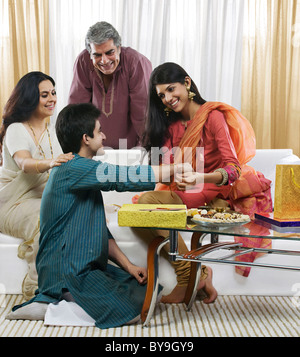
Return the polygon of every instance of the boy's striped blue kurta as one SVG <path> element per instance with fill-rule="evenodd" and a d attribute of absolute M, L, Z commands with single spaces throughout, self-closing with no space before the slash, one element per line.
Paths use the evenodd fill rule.
<path fill-rule="evenodd" d="M 150 166 L 139 166 L 133 167 L 117 166 L 88 159 L 75 155 L 74 159 L 52 170 L 42 198 L 40 217 L 40 246 L 36 261 L 38 276 L 38 284 L 39 288 L 35 297 L 25 304 L 35 301 L 51 303 L 59 300 L 63 289 L 68 289 L 77 303 L 94 319 L 97 327 L 102 328 L 108 328 L 122 325 L 140 314 L 145 295 L 146 286 L 139 285 L 136 279 L 123 270 L 107 264 L 108 260 L 108 239 L 113 239 L 107 227 L 101 191 L 134 191 L 153 190 L 155 185 L 153 172 Z"/>

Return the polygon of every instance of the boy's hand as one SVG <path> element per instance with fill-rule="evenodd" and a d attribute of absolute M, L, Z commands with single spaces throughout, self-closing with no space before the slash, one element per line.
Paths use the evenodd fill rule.
<path fill-rule="evenodd" d="M 139 283 L 139 284 L 144 285 L 147 281 L 147 269 L 142 267 L 134 266 L 136 265 L 131 265 L 131 266 L 128 271 L 132 276 L 134 276 Z"/>

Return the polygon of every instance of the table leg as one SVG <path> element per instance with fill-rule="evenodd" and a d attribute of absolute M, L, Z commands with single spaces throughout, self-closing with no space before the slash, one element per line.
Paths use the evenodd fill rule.
<path fill-rule="evenodd" d="M 169 242 L 169 238 L 165 238 L 161 236 L 158 236 L 151 242 L 148 248 L 147 262 L 148 278 L 146 293 L 144 302 L 141 313 L 141 319 L 143 326 L 147 326 L 153 314 L 157 298 L 159 281 L 158 277 L 159 273 L 159 266 L 158 262 L 160 251 L 164 245 Z"/>
<path fill-rule="evenodd" d="M 170 238 L 170 242 L 169 255 L 169 260 L 172 261 L 176 261 L 176 257 L 178 252 L 178 231 L 177 231 L 173 229 L 169 231 Z"/>
<path fill-rule="evenodd" d="M 196 297 L 197 291 L 197 286 L 198 286 L 201 275 L 201 263 L 193 262 L 191 262 L 191 268 L 188 286 L 186 292 L 184 300 L 184 302 L 186 305 L 188 310 L 190 310 L 194 301 Z M 207 233 L 195 232 L 194 232 L 192 236 L 191 243 L 191 250 L 197 249 L 202 243 L 199 243 L 206 234 Z"/>

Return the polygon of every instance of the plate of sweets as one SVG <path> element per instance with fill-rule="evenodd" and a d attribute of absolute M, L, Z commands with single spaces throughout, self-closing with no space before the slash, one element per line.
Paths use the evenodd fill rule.
<path fill-rule="evenodd" d="M 249 216 L 241 213 L 230 210 L 230 208 L 213 208 L 207 206 L 188 210 L 188 216 L 190 216 L 192 221 L 197 224 L 204 226 L 220 226 L 224 227 L 225 226 L 242 225 L 251 221 Z"/>

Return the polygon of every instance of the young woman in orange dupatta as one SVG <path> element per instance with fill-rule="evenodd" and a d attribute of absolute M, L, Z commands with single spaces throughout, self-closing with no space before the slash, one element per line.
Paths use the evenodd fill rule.
<path fill-rule="evenodd" d="M 158 184 L 155 191 L 142 194 L 138 199 L 138 203 L 186 204 L 189 209 L 205 205 L 216 206 L 229 206 L 233 209 L 253 217 L 255 211 L 268 212 L 272 211 L 272 203 L 270 191 L 270 181 L 245 164 L 255 155 L 255 135 L 251 125 L 238 110 L 226 104 L 218 102 L 207 102 L 201 97 L 195 84 L 183 68 L 174 63 L 166 63 L 156 68 L 151 75 L 150 82 L 148 108 L 146 127 L 143 140 L 143 145 L 149 153 L 151 162 L 155 160 L 153 148 L 159 148 L 163 154 L 160 160 L 161 164 L 187 161 L 191 163 L 196 171 L 202 161 L 202 171 L 192 177 L 193 184 L 200 182 L 200 189 L 187 189 L 184 184 L 174 182 L 169 185 Z M 178 283 L 170 295 L 163 297 L 162 302 L 181 302 L 185 292 L 189 270 L 189 262 L 175 262 L 174 266 Z M 204 302 L 212 302 L 217 295 L 211 283 L 212 272 L 210 268 L 206 267 L 198 288 L 203 288 L 209 297 Z M 246 243 L 255 246 L 271 243 L 258 239 L 251 239 Z M 183 254 L 187 249 L 181 237 L 179 237 L 179 253 Z M 238 268 L 238 272 L 246 276 L 250 273 L 248 268 Z M 159 231 L 160 235 L 166 236 L 167 232 Z M 254 260 L 253 255 L 245 259 Z M 191 155 L 183 154 L 186 148 L 190 149 L 185 152 Z M 256 235 L 260 232 L 250 232 Z M 201 151 L 196 148 L 202 148 L 202 157 Z"/>

